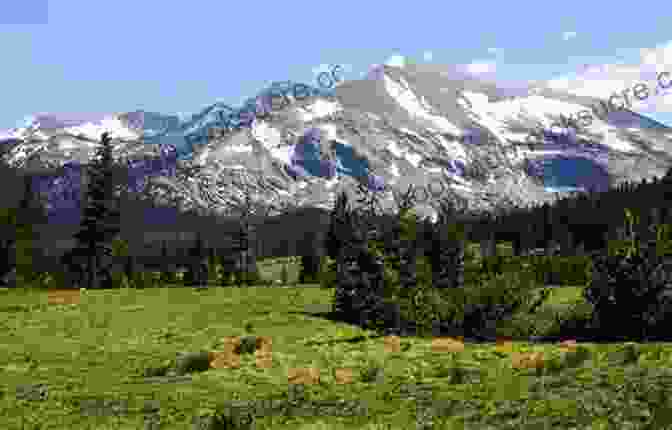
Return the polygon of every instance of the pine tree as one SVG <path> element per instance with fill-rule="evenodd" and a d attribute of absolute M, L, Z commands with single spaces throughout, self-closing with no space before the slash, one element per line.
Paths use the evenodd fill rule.
<path fill-rule="evenodd" d="M 106 265 L 103 261 L 113 256 L 112 247 L 112 242 L 120 232 L 120 214 L 114 194 L 114 180 L 113 173 L 114 165 L 111 140 L 107 132 L 101 136 L 101 145 L 95 157 L 87 168 L 89 180 L 88 187 L 86 194 L 86 204 L 84 208 L 80 229 L 74 236 L 77 242 L 75 254 L 86 256 L 86 284 L 88 288 L 93 289 L 112 286 L 112 280 L 109 261 Z M 99 275 L 103 276 L 102 283 Z"/>
<path fill-rule="evenodd" d="M 337 197 L 334 208 L 331 212 L 330 217 L 330 226 L 325 239 L 325 247 L 327 251 L 327 255 L 333 260 L 336 260 L 339 254 L 340 250 L 344 244 L 342 238 L 339 238 L 337 230 L 339 229 L 339 221 L 344 217 L 347 210 L 348 200 L 346 193 L 342 192 Z"/>
<path fill-rule="evenodd" d="M 208 254 L 208 283 L 212 282 L 212 283 L 216 285 L 218 280 L 218 275 L 220 268 L 220 260 L 214 248 L 210 247 Z"/>
<path fill-rule="evenodd" d="M 160 282 L 163 284 L 174 284 L 178 281 L 175 273 L 172 269 L 173 268 L 172 263 L 169 267 L 165 261 L 169 259 L 168 251 L 166 241 L 162 241 L 161 258 L 162 256 L 162 266 L 163 270 L 161 271 Z"/>
<path fill-rule="evenodd" d="M 417 217 L 413 210 L 415 202 L 413 189 L 411 185 L 406 193 L 399 196 L 396 202 L 398 206 L 397 218 L 395 219 L 390 250 L 392 266 L 399 272 L 399 279 L 400 287 L 408 293 L 417 286 L 416 268 L 418 255 L 417 248 Z"/>
<path fill-rule="evenodd" d="M 15 259 L 16 269 L 16 274 L 22 281 L 30 283 L 38 279 L 39 275 L 35 269 L 37 261 L 35 261 L 39 256 L 40 247 L 35 247 L 36 233 L 36 226 L 45 224 L 48 221 L 46 209 L 44 203 L 39 199 L 34 191 L 32 181 L 30 175 L 24 175 L 24 191 L 23 196 L 18 206 L 16 214 L 16 238 L 15 249 L 16 255 Z"/>
<path fill-rule="evenodd" d="M 207 279 L 207 266 L 206 262 L 207 256 L 202 236 L 200 232 L 196 236 L 196 240 L 194 246 L 190 249 L 189 256 L 189 262 L 187 271 L 184 276 L 184 282 L 186 286 L 205 286 Z"/>
<path fill-rule="evenodd" d="M 11 283 L 6 279 L 15 266 L 15 261 L 13 253 L 14 245 L 16 241 L 16 233 L 15 229 L 16 219 L 16 212 L 14 208 L 2 208 L 0 211 L 0 228 L 2 232 L 0 243 L 0 273 L 2 276 L 2 282 L 4 286 Z"/>
<path fill-rule="evenodd" d="M 364 327 L 379 327 L 386 316 L 383 299 L 385 283 L 383 256 L 369 246 L 369 239 L 376 243 L 378 232 L 373 224 L 372 209 L 377 202 L 366 201 L 360 198 L 359 203 L 367 203 L 364 210 L 357 211 L 351 210 L 348 206 L 347 197 L 339 197 L 343 204 L 338 207 L 333 219 L 335 234 L 342 243 L 336 259 L 336 286 L 333 304 L 333 312 L 346 321 L 358 324 Z"/>
<path fill-rule="evenodd" d="M 430 261 L 432 268 L 434 286 L 439 289 L 452 288 L 462 288 L 464 285 L 464 251 L 465 251 L 463 226 L 457 222 L 458 209 L 450 202 L 444 200 L 441 204 L 441 212 L 434 229 Z"/>

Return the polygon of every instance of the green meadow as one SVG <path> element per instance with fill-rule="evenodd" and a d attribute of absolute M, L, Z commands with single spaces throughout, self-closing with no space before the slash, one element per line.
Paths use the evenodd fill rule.
<path fill-rule="evenodd" d="M 441 339 L 410 337 L 392 339 L 326 318 L 334 290 L 307 286 L 192 289 L 176 287 L 90 291 L 81 293 L 77 304 L 51 304 L 48 291 L 34 287 L 0 291 L 0 429 L 176 429 L 217 428 L 299 429 L 620 429 L 672 428 L 672 412 L 668 407 L 672 350 L 667 344 L 579 344 L 572 346 L 520 342 L 472 343 L 453 340 L 449 348 L 439 348 Z M 181 352 L 222 351 L 224 338 L 250 335 L 271 338 L 270 363 L 261 367 L 254 354 L 240 353 L 238 366 L 210 368 L 181 375 L 147 376 L 147 369 L 170 365 Z M 554 315 L 586 309 L 579 287 L 556 288 L 533 319 L 521 315 L 498 327 L 504 337 L 513 331 L 540 332 L 553 325 Z M 238 420 L 238 427 L 206 426 L 206 415 L 228 415 Z M 259 264 L 264 276 L 278 280 L 279 262 Z M 300 369 L 309 369 L 312 380 L 304 383 L 291 378 Z M 296 278 L 295 262 L 290 261 L 292 279 Z M 244 426 L 252 419 L 255 427 Z"/>

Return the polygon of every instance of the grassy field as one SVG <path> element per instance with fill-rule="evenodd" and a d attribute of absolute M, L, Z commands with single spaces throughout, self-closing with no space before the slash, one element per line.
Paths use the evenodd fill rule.
<path fill-rule="evenodd" d="M 54 296 L 39 290 L 3 290 L 0 296 L 0 429 L 191 429 L 193 417 L 210 413 L 219 405 L 228 404 L 255 412 L 257 429 L 414 429 L 418 428 L 473 429 L 611 429 L 646 428 L 643 423 L 671 418 L 659 405 L 665 403 L 671 380 L 666 374 L 672 360 L 670 345 L 581 344 L 574 346 L 502 342 L 495 344 L 465 344 L 438 339 L 369 337 L 371 333 L 319 316 L 328 310 L 333 291 L 317 288 L 215 288 L 199 291 L 189 288 L 96 291 L 69 298 L 74 304 L 53 304 Z M 264 362 L 258 354 L 241 354 L 238 362 L 179 377 L 143 377 L 144 369 L 172 361 L 180 351 L 223 351 L 225 338 L 249 334 L 271 338 L 271 349 Z M 580 300 L 580 288 L 555 289 L 539 316 L 542 320 Z M 660 420 L 654 428 L 666 428 Z"/>

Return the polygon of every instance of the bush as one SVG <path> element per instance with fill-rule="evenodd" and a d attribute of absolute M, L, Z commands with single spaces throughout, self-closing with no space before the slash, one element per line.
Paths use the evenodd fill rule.
<path fill-rule="evenodd" d="M 48 272 L 40 273 L 40 275 L 34 283 L 38 288 L 55 289 L 69 288 L 66 284 L 67 278 L 65 274 L 61 271 L 54 272 Z"/>
<path fill-rule="evenodd" d="M 283 286 L 288 285 L 288 274 L 287 265 L 285 264 L 283 264 L 281 271 L 281 277 L 280 282 L 281 282 Z"/>
<path fill-rule="evenodd" d="M 591 271 L 591 259 L 587 256 L 571 256 L 567 257 L 553 256 L 532 256 L 534 257 L 523 258 L 522 261 L 529 261 L 533 270 L 538 283 L 564 286 L 572 286 L 585 285 L 588 283 Z"/>
<path fill-rule="evenodd" d="M 594 255 L 592 280 L 584 291 L 584 297 L 593 307 L 593 322 L 606 337 L 624 337 L 653 335 L 657 328 L 661 329 L 670 318 L 664 314 L 669 308 L 672 292 L 671 274 L 672 270 L 651 252 L 649 255 Z"/>
<path fill-rule="evenodd" d="M 160 278 L 159 279 L 162 284 L 174 284 L 178 283 L 178 279 L 176 273 L 170 270 L 162 270 L 160 274 Z"/>
<path fill-rule="evenodd" d="M 218 276 L 217 274 L 218 284 L 221 286 L 227 287 L 233 285 L 232 277 L 232 273 L 224 269 L 224 267 L 220 265 L 218 268 Z"/>
<path fill-rule="evenodd" d="M 499 322 L 509 319 L 521 311 L 533 315 L 547 297 L 550 291 L 544 288 L 536 299 L 535 297 L 538 285 L 531 276 L 520 273 L 505 273 L 491 278 L 483 277 L 478 284 L 467 284 L 464 288 L 438 289 L 428 287 L 426 282 L 420 283 L 410 300 L 402 300 L 402 315 L 416 322 L 420 331 L 427 333 L 434 329 L 437 324 L 452 335 L 490 338 L 496 336 L 495 329 Z"/>
<path fill-rule="evenodd" d="M 584 297 L 593 307 L 592 323 L 607 338 L 647 338 L 664 337 L 665 326 L 672 320 L 669 314 L 672 303 L 672 265 L 666 261 L 665 254 L 660 252 L 664 247 L 665 239 L 661 233 L 664 228 L 658 227 L 657 241 L 648 241 L 643 247 L 632 231 L 632 220 L 630 213 L 626 210 L 630 232 L 630 239 L 610 248 L 607 253 L 593 253 L 593 261 L 591 279 L 584 291 Z"/>
<path fill-rule="evenodd" d="M 321 263 L 321 257 L 317 255 L 305 255 L 301 257 L 301 266 L 299 276 L 299 283 L 302 284 L 319 282 L 319 278 Z"/>
<path fill-rule="evenodd" d="M 322 268 L 322 272 L 320 278 L 320 284 L 322 288 L 330 289 L 336 287 L 337 277 L 337 266 L 336 261 L 331 259 L 327 257 L 324 262 Z"/>
<path fill-rule="evenodd" d="M 141 271 L 139 272 L 134 272 L 130 280 L 127 280 L 130 288 L 136 288 L 140 289 L 161 287 L 160 274 L 157 272 L 153 272 Z"/>

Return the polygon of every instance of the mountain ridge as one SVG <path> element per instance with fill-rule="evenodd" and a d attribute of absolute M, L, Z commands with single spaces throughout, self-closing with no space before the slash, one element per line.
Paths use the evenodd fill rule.
<path fill-rule="evenodd" d="M 96 136 L 105 131 L 111 132 L 119 160 L 160 158 L 153 171 L 148 160 L 137 180 L 150 184 L 146 191 L 159 202 L 225 214 L 243 201 L 247 193 L 260 202 L 286 207 L 331 207 L 339 190 L 352 193 L 359 182 L 380 193 L 384 211 L 394 211 L 393 193 L 405 190 L 410 183 L 422 188 L 432 181 L 443 184 L 447 197 L 466 200 L 468 206 L 478 210 L 491 210 L 503 206 L 532 204 L 554 199 L 558 189 L 601 189 L 624 181 L 662 175 L 672 162 L 672 129 L 633 111 L 616 111 L 573 134 L 559 134 L 549 127 L 558 115 L 568 115 L 595 100 L 547 88 L 532 94 L 539 84 L 509 86 L 438 66 L 410 65 L 403 68 L 384 66 L 375 70 L 368 79 L 343 82 L 329 95 L 313 87 L 312 95 L 261 117 L 249 118 L 249 128 L 219 127 L 224 110 L 235 116 L 234 108 L 215 102 L 183 121 L 178 116 L 139 111 L 111 115 L 102 119 L 65 127 L 30 126 L 14 130 L 4 141 L 11 142 L 10 163 L 20 168 L 31 158 L 38 165 L 86 164 L 96 146 Z M 438 202 L 431 200 L 418 206 L 419 213 L 435 217 Z M 268 89 L 249 99 L 243 108 L 264 99 Z M 563 169 L 563 163 L 576 166 Z"/>

